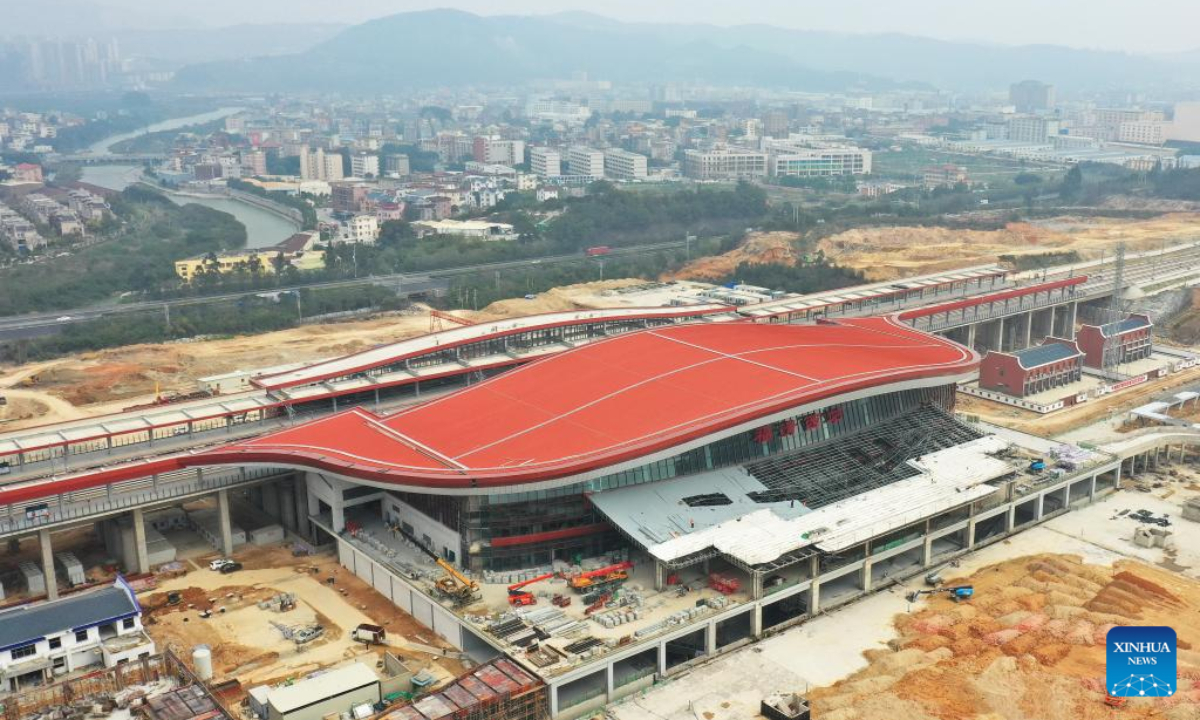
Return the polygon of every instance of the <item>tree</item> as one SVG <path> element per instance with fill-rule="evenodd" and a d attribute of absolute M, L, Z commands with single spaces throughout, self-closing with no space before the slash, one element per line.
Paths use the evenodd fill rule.
<path fill-rule="evenodd" d="M 1039 184 L 1041 181 L 1041 177 L 1033 173 L 1022 172 L 1014 177 L 1014 183 L 1022 186 Z"/>
<path fill-rule="evenodd" d="M 1060 194 L 1063 199 L 1076 199 L 1081 195 L 1083 188 L 1083 174 L 1080 167 L 1076 165 L 1067 173 L 1060 187 Z"/>
<path fill-rule="evenodd" d="M 405 244 L 405 242 L 416 237 L 415 232 L 410 224 L 403 220 L 388 220 L 380 225 L 380 233 L 377 242 L 379 246 L 387 248 L 397 248 Z"/>

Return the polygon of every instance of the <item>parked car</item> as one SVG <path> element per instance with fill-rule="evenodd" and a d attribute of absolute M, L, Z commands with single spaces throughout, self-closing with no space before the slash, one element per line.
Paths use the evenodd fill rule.
<path fill-rule="evenodd" d="M 228 558 L 219 558 L 212 560 L 209 564 L 210 570 L 217 571 L 221 570 L 224 566 L 230 563 L 235 562 Z"/>
<path fill-rule="evenodd" d="M 221 574 L 229 574 L 243 569 L 243 565 L 239 562 L 233 561 L 228 561 L 218 569 Z"/>

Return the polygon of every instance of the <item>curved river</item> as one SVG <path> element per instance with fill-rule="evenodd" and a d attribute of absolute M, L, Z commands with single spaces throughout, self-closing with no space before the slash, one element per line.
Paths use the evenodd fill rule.
<path fill-rule="evenodd" d="M 177 204 L 194 203 L 232 214 L 247 230 L 247 249 L 274 246 L 299 230 L 298 225 L 259 207 L 227 198 L 199 198 L 168 195 Z M 164 121 L 150 126 L 144 130 L 107 138 L 92 145 L 88 150 L 95 155 L 109 155 L 109 147 L 119 142 L 145 133 L 176 129 L 209 122 L 238 112 L 241 108 L 223 108 L 212 112 Z M 81 181 L 115 190 L 121 190 L 140 179 L 140 167 L 117 165 L 85 165 L 82 170 Z"/>

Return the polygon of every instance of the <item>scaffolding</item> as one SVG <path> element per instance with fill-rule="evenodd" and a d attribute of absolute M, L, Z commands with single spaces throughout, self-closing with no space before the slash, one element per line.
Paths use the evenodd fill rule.
<path fill-rule="evenodd" d="M 796 501 L 813 510 L 918 475 L 919 471 L 907 461 L 979 438 L 984 434 L 954 420 L 947 412 L 931 405 L 924 405 L 849 437 L 843 437 L 820 447 L 777 456 L 748 464 L 745 469 L 769 489 L 764 492 L 750 493 L 750 498 L 762 503 Z"/>

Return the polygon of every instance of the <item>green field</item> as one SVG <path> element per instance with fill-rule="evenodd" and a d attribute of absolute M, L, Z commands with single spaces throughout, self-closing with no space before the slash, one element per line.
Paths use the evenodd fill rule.
<path fill-rule="evenodd" d="M 966 167 L 972 181 L 994 184 L 1010 180 L 1019 173 L 1026 172 L 1042 175 L 1045 182 L 1064 173 L 1062 168 L 987 156 L 953 153 L 917 147 L 906 147 L 899 152 L 879 151 L 873 155 L 873 175 L 878 178 L 889 178 L 904 181 L 922 180 L 925 167 L 946 164 L 953 164 Z"/>

